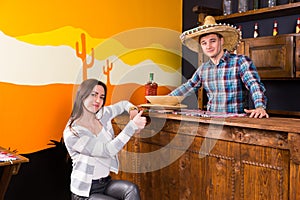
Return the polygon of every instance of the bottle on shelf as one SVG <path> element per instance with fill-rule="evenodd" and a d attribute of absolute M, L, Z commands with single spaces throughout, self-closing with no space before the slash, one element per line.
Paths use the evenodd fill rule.
<path fill-rule="evenodd" d="M 238 12 L 240 13 L 248 11 L 248 0 L 239 0 L 238 3 Z"/>
<path fill-rule="evenodd" d="M 253 37 L 256 38 L 260 35 L 259 34 L 258 23 L 255 23 L 254 28 L 254 33 Z"/>
<path fill-rule="evenodd" d="M 276 6 L 276 0 L 268 0 L 268 7 L 272 7 Z"/>
<path fill-rule="evenodd" d="M 296 27 L 296 33 L 300 33 L 300 17 L 298 17 Z"/>
<path fill-rule="evenodd" d="M 149 80 L 145 85 L 145 96 L 152 96 L 157 95 L 157 91 L 158 85 L 155 81 L 154 83 L 154 73 L 150 73 L 149 76 Z M 147 100 L 145 101 L 148 103 L 150 103 Z"/>
<path fill-rule="evenodd" d="M 226 15 L 232 14 L 232 5 L 231 0 L 223 0 L 223 14 Z"/>
<path fill-rule="evenodd" d="M 273 36 L 279 35 L 278 34 L 278 25 L 277 20 L 274 21 L 273 30 Z"/>
<path fill-rule="evenodd" d="M 260 7 L 260 0 L 253 0 L 253 10 L 259 9 Z"/>
<path fill-rule="evenodd" d="M 242 38 L 243 38 L 242 29 L 242 25 L 240 25 L 239 24 L 238 29 L 240 32 Z"/>

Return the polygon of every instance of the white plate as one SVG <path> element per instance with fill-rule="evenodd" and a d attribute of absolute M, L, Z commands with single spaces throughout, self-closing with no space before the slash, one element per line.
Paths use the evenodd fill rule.
<path fill-rule="evenodd" d="M 187 105 L 182 104 L 174 105 L 175 106 L 171 105 L 167 105 L 151 104 L 140 104 L 142 105 L 138 105 L 145 108 L 158 109 L 178 109 L 187 108 Z"/>

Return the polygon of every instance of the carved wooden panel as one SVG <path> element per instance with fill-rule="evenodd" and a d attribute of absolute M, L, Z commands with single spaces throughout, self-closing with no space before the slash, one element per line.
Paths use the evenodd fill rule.
<path fill-rule="evenodd" d="M 210 139 L 196 138 L 196 143 L 201 142 L 198 140 L 202 140 L 201 145 L 201 150 L 197 148 L 198 156 L 199 154 L 198 161 L 200 164 L 199 168 L 202 173 L 200 175 L 202 178 L 200 182 L 203 188 L 204 192 L 201 198 L 210 200 L 219 199 L 229 200 L 234 199 L 239 197 L 239 186 L 237 181 L 236 166 L 237 160 L 235 159 L 240 157 L 240 152 L 233 149 L 238 148 L 237 144 L 225 142 L 221 140 Z"/>
<path fill-rule="evenodd" d="M 253 61 L 258 70 L 259 74 L 262 78 L 291 78 L 295 76 L 293 71 L 294 55 L 294 35 L 279 35 L 277 36 L 272 36 L 257 38 L 252 38 L 244 39 L 244 47 L 244 54 L 250 57 Z M 243 47 L 240 47 L 241 51 Z M 239 53 L 243 53 L 243 52 L 239 52 Z"/>
<path fill-rule="evenodd" d="M 240 184 L 241 192 L 240 190 L 241 199 L 261 199 L 284 200 L 288 200 L 288 184 L 289 176 L 288 178 L 289 170 L 289 152 L 285 150 L 281 150 L 277 149 L 259 146 L 247 145 L 241 145 L 241 179 Z M 272 192 L 264 192 L 268 190 Z"/>

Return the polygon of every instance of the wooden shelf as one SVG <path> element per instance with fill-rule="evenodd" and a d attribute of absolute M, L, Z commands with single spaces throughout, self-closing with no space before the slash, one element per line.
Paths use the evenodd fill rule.
<path fill-rule="evenodd" d="M 225 21 L 228 23 L 236 23 L 261 19 L 262 19 L 285 16 L 289 15 L 300 14 L 300 2 L 296 2 L 294 3 L 290 3 L 282 5 L 280 5 L 272 7 L 268 7 L 254 10 L 250 10 L 245 12 L 239 13 L 235 13 L 228 15 L 219 16 L 215 16 L 215 18 L 217 22 L 221 22 Z M 276 15 L 273 14 L 276 12 Z"/>

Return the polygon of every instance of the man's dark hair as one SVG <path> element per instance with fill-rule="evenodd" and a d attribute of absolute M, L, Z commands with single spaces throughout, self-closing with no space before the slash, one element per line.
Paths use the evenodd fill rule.
<path fill-rule="evenodd" d="M 213 34 L 217 35 L 218 38 L 223 38 L 223 36 L 222 35 L 218 33 L 213 32 L 211 33 L 206 33 L 200 36 L 199 37 L 198 43 L 199 42 L 200 43 L 201 38 L 206 36 L 209 35 Z"/>

